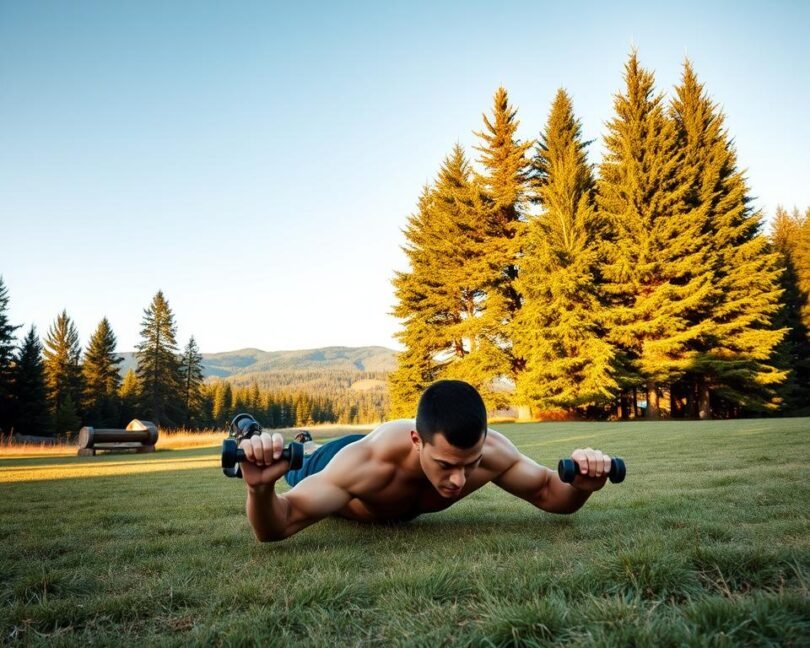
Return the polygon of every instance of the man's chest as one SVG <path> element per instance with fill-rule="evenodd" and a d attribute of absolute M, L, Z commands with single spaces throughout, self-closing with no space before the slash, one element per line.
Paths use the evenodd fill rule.
<path fill-rule="evenodd" d="M 492 480 L 492 476 L 488 471 L 481 469 L 470 474 L 459 496 L 452 498 L 443 498 L 429 482 L 416 482 L 406 479 L 395 479 L 385 486 L 373 492 L 363 493 L 353 498 L 340 514 L 344 517 L 362 521 L 398 521 L 411 519 L 421 514 L 441 511 L 449 507 Z"/>

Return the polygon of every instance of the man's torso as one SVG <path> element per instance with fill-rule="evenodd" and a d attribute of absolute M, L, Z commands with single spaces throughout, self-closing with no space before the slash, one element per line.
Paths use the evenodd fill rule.
<path fill-rule="evenodd" d="M 351 476 L 349 490 L 353 497 L 336 515 L 359 521 L 373 522 L 410 520 L 423 513 L 437 512 L 445 509 L 494 479 L 505 470 L 503 458 L 499 456 L 500 434 L 490 430 L 485 442 L 482 460 L 478 466 L 471 470 L 459 495 L 452 498 L 442 497 L 424 475 L 418 464 L 413 462 L 412 443 L 409 432 L 415 428 L 413 420 L 398 420 L 383 424 L 366 437 L 342 449 L 339 454 L 350 453 L 357 456 L 356 475 Z"/>

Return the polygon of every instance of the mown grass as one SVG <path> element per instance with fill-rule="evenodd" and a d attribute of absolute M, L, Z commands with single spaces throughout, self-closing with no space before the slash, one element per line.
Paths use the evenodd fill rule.
<path fill-rule="evenodd" d="M 499 426 L 524 452 L 549 466 L 576 447 L 590 445 L 623 456 L 629 469 L 625 484 L 607 486 L 574 516 L 547 515 L 489 485 L 446 512 L 422 517 L 406 525 L 365 525 L 329 519 L 280 544 L 257 544 L 244 515 L 244 485 L 222 477 L 213 448 L 87 458 L 70 457 L 0 458 L 0 642 L 37 645 L 116 644 L 189 645 L 258 645 L 669 646 L 810 645 L 810 418 L 709 422 L 520 424 Z"/>

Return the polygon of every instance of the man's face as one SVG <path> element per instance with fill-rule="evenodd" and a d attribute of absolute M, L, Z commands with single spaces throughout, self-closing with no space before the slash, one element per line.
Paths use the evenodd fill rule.
<path fill-rule="evenodd" d="M 451 445 L 441 433 L 435 434 L 431 443 L 423 443 L 416 430 L 412 434 L 415 443 L 419 448 L 420 464 L 425 475 L 443 498 L 454 498 L 460 495 L 469 475 L 480 463 L 485 440 L 483 435 L 476 445 L 468 449 L 462 449 Z"/>

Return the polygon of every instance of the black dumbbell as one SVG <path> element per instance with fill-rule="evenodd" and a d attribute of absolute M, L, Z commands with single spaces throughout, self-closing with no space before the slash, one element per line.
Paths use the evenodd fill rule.
<path fill-rule="evenodd" d="M 558 473 L 561 480 L 566 483 L 572 483 L 576 475 L 580 473 L 580 468 L 576 461 L 570 458 L 566 459 L 561 459 L 558 464 Z M 626 467 L 623 459 L 618 457 L 611 457 L 611 468 L 607 478 L 613 483 L 620 483 L 625 479 L 626 473 Z"/>
<path fill-rule="evenodd" d="M 241 469 L 238 463 L 246 461 L 245 451 L 238 447 L 236 439 L 230 438 L 224 440 L 222 448 L 221 464 L 224 474 L 229 477 L 242 478 Z M 303 444 L 296 442 L 291 442 L 282 452 L 281 459 L 290 462 L 289 470 L 294 470 L 299 468 L 303 465 L 304 453 L 304 448 Z"/>

